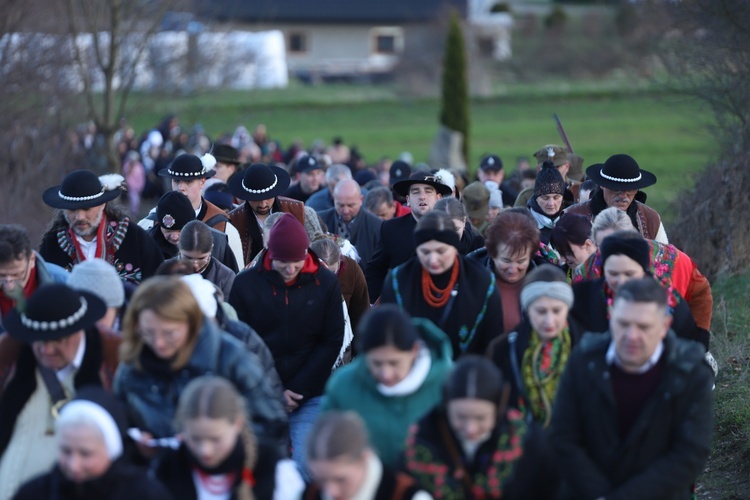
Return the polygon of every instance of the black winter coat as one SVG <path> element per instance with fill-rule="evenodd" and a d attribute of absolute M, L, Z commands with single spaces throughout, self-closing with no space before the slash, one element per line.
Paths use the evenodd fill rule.
<path fill-rule="evenodd" d="M 514 331 L 495 340 L 488 348 L 487 355 L 494 364 L 501 370 L 504 382 L 509 384 L 510 388 L 509 405 L 515 408 L 519 408 L 519 399 L 523 398 L 525 406 L 529 408 L 521 372 L 524 354 L 529 345 L 532 328 L 528 317 L 525 313 L 522 321 Z M 578 323 L 573 319 L 569 317 L 568 322 L 571 341 L 571 348 L 578 343 L 583 331 Z M 527 416 L 532 416 L 530 411 Z"/>
<path fill-rule="evenodd" d="M 356 248 L 360 258 L 361 266 L 364 269 L 373 256 L 380 243 L 382 220 L 376 216 L 362 208 L 359 213 L 349 225 L 350 239 L 351 243 Z M 319 213 L 319 215 L 328 228 L 329 232 L 339 234 L 338 221 L 338 214 L 334 208 L 326 210 Z"/>
<path fill-rule="evenodd" d="M 494 276 L 476 262 L 467 259 L 459 254 L 459 264 L 460 268 L 455 297 L 449 300 L 447 305 L 435 309 L 424 300 L 421 281 L 422 267 L 416 256 L 390 272 L 386 278 L 381 298 L 381 303 L 396 303 L 413 317 L 427 318 L 447 334 L 451 341 L 454 359 L 465 353 L 484 354 L 489 344 L 503 332 L 502 306 L 500 296 L 496 288 Z"/>
<path fill-rule="evenodd" d="M 192 466 L 190 452 L 183 443 L 178 450 L 166 449 L 155 461 L 153 468 L 154 475 L 166 488 L 175 499 L 186 500 L 197 500 L 197 494 L 192 474 Z M 259 500 L 266 499 L 272 499 L 275 486 L 275 470 L 279 457 L 275 446 L 266 440 L 258 439 L 258 458 L 252 472 L 255 480 L 253 491 L 255 498 Z M 236 499 L 236 484 L 232 494 L 231 500 Z M 238 484 L 241 477 L 241 471 L 237 471 L 238 475 Z"/>
<path fill-rule="evenodd" d="M 487 490 L 487 482 L 496 482 L 501 485 L 502 499 L 553 499 L 557 496 L 560 479 L 553 452 L 540 426 L 526 424 L 517 410 L 510 410 L 506 415 L 513 413 L 513 423 L 506 417 L 499 418 L 489 438 L 478 447 L 473 458 L 467 457 L 458 438 L 450 426 L 444 408 L 438 407 L 422 418 L 411 431 L 401 467 L 420 481 L 423 487 L 437 498 L 439 492 L 443 498 L 458 498 L 470 500 L 476 498 L 500 498 L 496 495 L 479 497 L 458 474 L 458 460 L 473 484 Z M 495 468 L 492 461 L 497 459 L 499 452 L 503 454 L 502 463 Z M 502 442 L 507 449 L 501 450 L 498 444 Z M 485 490 L 485 495 L 492 493 Z"/>
<path fill-rule="evenodd" d="M 383 222 L 380 231 L 380 243 L 376 249 L 372 258 L 365 266 L 363 262 L 370 299 L 374 303 L 380 296 L 386 275 L 389 270 L 396 267 L 415 255 L 416 245 L 414 234 L 417 222 L 412 213 Z"/>
<path fill-rule="evenodd" d="M 161 483 L 147 476 L 146 471 L 126 464 L 121 461 L 116 461 L 102 477 L 79 485 L 74 484 L 65 477 L 57 466 L 49 473 L 36 478 L 22 486 L 12 500 L 130 500 L 134 499 L 143 500 L 169 500 L 173 497 Z"/>
<path fill-rule="evenodd" d="M 610 334 L 585 334 L 570 358 L 559 387 L 549 432 L 551 444 L 556 450 L 561 469 L 572 498 L 590 499 L 604 497 L 608 500 L 645 499 L 691 499 L 691 485 L 702 471 L 710 451 L 712 430 L 713 374 L 707 363 L 701 346 L 678 338 L 670 331 L 664 342 L 662 379 L 654 393 L 646 402 L 629 433 L 621 439 L 618 421 L 618 412 L 610 376 L 610 367 L 604 359 L 611 340 Z"/>
<path fill-rule="evenodd" d="M 308 262 L 292 285 L 287 285 L 279 273 L 270 269 L 270 261 L 264 249 L 257 265 L 240 273 L 235 280 L 228 302 L 236 309 L 239 319 L 252 327 L 260 336 L 272 352 L 278 373 L 285 388 L 302 395 L 307 399 L 322 395 L 328 378 L 343 343 L 344 322 L 341 289 L 336 276 L 322 265 L 314 253 L 308 249 Z"/>
<path fill-rule="evenodd" d="M 592 332 L 605 332 L 609 330 L 609 321 L 607 317 L 607 305 L 604 290 L 605 277 L 594 280 L 576 283 L 572 285 L 574 296 L 574 304 L 569 314 L 583 327 L 583 331 Z M 707 350 L 709 342 L 709 333 L 705 330 L 698 327 L 695 322 L 687 302 L 680 300 L 672 311 L 673 321 L 671 327 L 679 337 L 698 342 Z"/>

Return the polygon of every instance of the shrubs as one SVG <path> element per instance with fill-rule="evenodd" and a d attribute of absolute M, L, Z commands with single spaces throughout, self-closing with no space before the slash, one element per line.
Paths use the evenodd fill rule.
<path fill-rule="evenodd" d="M 452 130 L 463 133 L 463 151 L 464 159 L 469 159 L 469 101 L 467 67 L 466 52 L 459 17 L 454 13 L 451 17 L 443 61 L 442 95 L 440 117 L 440 123 Z"/>

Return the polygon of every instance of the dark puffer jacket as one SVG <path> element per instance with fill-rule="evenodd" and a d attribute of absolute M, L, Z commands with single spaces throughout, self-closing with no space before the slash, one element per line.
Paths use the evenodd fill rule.
<path fill-rule="evenodd" d="M 279 273 L 271 269 L 271 261 L 265 249 L 260 255 L 259 264 L 240 273 L 235 280 L 228 302 L 236 309 L 239 319 L 252 327 L 260 336 L 272 352 L 277 370 L 285 388 L 302 395 L 307 399 L 322 395 L 326 382 L 343 343 L 344 324 L 341 289 L 336 276 L 322 265 L 316 255 L 310 250 L 304 266 L 296 281 L 287 285 Z"/>
<path fill-rule="evenodd" d="M 666 337 L 661 361 L 664 365 L 661 380 L 654 392 L 646 401 L 632 427 L 624 438 L 620 437 L 618 412 L 606 353 L 611 341 L 610 334 L 585 335 L 572 353 L 559 387 L 550 428 L 550 442 L 556 451 L 563 476 L 573 498 L 642 499 L 691 499 L 691 485 L 703 468 L 710 452 L 712 427 L 712 394 L 713 374 L 705 360 L 702 346 L 679 338 L 671 330 Z"/>
<path fill-rule="evenodd" d="M 187 365 L 180 370 L 167 373 L 138 368 L 131 363 L 120 363 L 115 377 L 114 394 L 125 403 L 132 424 L 159 437 L 173 436 L 175 432 L 173 424 L 179 397 L 187 384 L 195 378 L 204 375 L 214 375 L 223 377 L 230 381 L 245 398 L 252 416 L 253 427 L 257 435 L 277 440 L 282 448 L 288 428 L 287 414 L 278 396 L 271 387 L 258 358 L 238 340 L 220 329 L 210 321 L 205 321 Z"/>

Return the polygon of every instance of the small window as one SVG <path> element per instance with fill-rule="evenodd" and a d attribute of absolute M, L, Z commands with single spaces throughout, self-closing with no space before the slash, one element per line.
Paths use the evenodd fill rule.
<path fill-rule="evenodd" d="M 298 32 L 294 32 L 289 34 L 288 39 L 288 52 L 293 53 L 303 53 L 308 51 L 307 43 L 307 38 L 306 34 Z"/>
<path fill-rule="evenodd" d="M 404 40 L 404 35 L 402 27 L 376 27 L 371 30 L 370 37 L 372 54 L 377 54 L 387 56 L 391 56 L 399 54 L 403 52 Z"/>
<path fill-rule="evenodd" d="M 378 35 L 376 38 L 376 52 L 382 54 L 396 54 L 396 37 L 393 35 Z"/>

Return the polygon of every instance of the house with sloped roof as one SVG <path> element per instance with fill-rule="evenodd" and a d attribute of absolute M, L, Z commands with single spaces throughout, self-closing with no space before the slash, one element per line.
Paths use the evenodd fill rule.
<path fill-rule="evenodd" d="M 243 24 L 244 29 L 258 30 L 280 30 L 283 34 L 286 46 L 287 65 L 291 74 L 310 81 L 341 79 L 376 78 L 390 73 L 407 50 L 420 51 L 428 47 L 437 47 L 440 54 L 444 41 L 444 31 L 437 28 L 453 10 L 464 20 L 477 19 L 477 12 L 489 14 L 492 2 L 488 0 L 382 0 L 374 1 L 352 0 L 196 0 L 195 12 L 201 20 Z"/>

